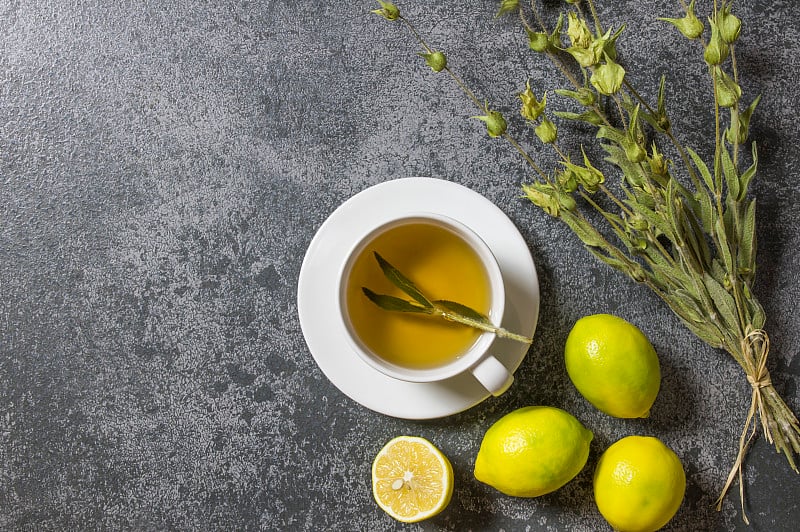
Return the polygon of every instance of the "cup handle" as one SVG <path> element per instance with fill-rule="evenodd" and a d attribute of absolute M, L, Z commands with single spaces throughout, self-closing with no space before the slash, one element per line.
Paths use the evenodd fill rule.
<path fill-rule="evenodd" d="M 498 396 L 505 392 L 511 385 L 514 379 L 513 375 L 507 370 L 505 366 L 501 363 L 493 356 L 488 356 L 470 370 L 483 387 L 487 389 L 493 396 Z"/>

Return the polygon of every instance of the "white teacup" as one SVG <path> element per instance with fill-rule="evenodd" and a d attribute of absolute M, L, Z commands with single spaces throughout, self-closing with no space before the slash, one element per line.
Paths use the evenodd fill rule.
<path fill-rule="evenodd" d="M 338 276 L 339 318 L 343 323 L 350 344 L 359 357 L 371 367 L 393 378 L 413 382 L 439 382 L 469 371 L 491 395 L 499 395 L 508 389 L 513 381 L 513 376 L 501 362 L 490 353 L 496 338 L 494 333 L 482 332 L 472 344 L 450 361 L 436 367 L 422 368 L 405 366 L 385 359 L 371 349 L 359 336 L 349 316 L 347 299 L 348 283 L 356 259 L 365 251 L 376 238 L 388 231 L 406 224 L 430 224 L 446 230 L 455 235 L 468 245 L 478 257 L 485 271 L 489 286 L 490 298 L 489 308 L 486 314 L 495 326 L 501 326 L 505 304 L 505 290 L 503 278 L 497 260 L 487 245 L 476 233 L 460 222 L 442 215 L 430 213 L 417 213 L 388 218 L 378 227 L 366 228 L 364 234 L 350 250 Z M 391 312 L 375 306 L 375 312 Z M 440 317 L 426 317 L 423 319 L 443 319 Z"/>

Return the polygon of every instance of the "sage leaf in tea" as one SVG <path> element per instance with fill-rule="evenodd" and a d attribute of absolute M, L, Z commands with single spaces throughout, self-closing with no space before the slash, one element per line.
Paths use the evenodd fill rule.
<path fill-rule="evenodd" d="M 374 256 L 386 278 L 395 286 L 413 299 L 408 300 L 385 294 L 378 294 L 366 287 L 362 287 L 362 291 L 368 299 L 381 309 L 388 311 L 414 313 L 429 315 L 484 331 L 493 333 L 502 338 L 506 338 L 527 344 L 532 344 L 532 339 L 528 337 L 508 331 L 501 327 L 495 326 L 486 315 L 466 305 L 457 302 L 446 300 L 440 300 L 432 301 L 422 293 L 415 283 L 403 274 L 377 252 L 373 252 Z"/>

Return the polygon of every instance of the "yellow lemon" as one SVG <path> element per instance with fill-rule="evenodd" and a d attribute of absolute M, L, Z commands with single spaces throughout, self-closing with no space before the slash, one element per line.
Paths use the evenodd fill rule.
<path fill-rule="evenodd" d="M 410 523 L 420 521 L 434 516 L 442 511 L 448 504 L 451 498 L 453 489 L 453 472 L 451 464 L 445 455 L 424 437 L 400 436 L 390 440 L 379 452 L 372 463 L 372 482 L 373 496 L 380 507 L 391 516 L 399 521 Z"/>
<path fill-rule="evenodd" d="M 598 409 L 610 415 L 621 418 L 647 417 L 659 391 L 661 377 L 658 357 L 652 345 L 644 334 L 632 324 L 621 318 L 606 314 L 595 314 L 578 320 L 568 336 L 565 347 L 566 368 L 570 378 L 579 392 Z"/>
<path fill-rule="evenodd" d="M 555 407 L 529 406 L 514 411 L 502 417 L 489 428 L 484 436 L 475 462 L 474 475 L 476 479 L 491 486 L 508 495 L 520 497 L 535 497 L 557 490 L 573 478 L 582 470 L 586 463 L 593 434 L 569 413 Z"/>
<path fill-rule="evenodd" d="M 680 506 L 684 496 L 686 482 L 684 469 L 677 455 L 659 440 L 653 437 L 629 436 L 618 441 L 609 447 L 601 457 L 596 467 L 593 480 L 595 501 L 600 512 L 614 529 L 623 532 L 648 532 L 657 530 L 668 523 Z"/>

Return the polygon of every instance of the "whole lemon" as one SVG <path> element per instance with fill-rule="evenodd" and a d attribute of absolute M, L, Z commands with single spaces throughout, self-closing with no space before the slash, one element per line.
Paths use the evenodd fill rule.
<path fill-rule="evenodd" d="M 576 476 L 586 464 L 593 434 L 569 413 L 555 407 L 539 406 L 529 406 L 508 413 L 492 425 L 484 435 L 475 463 L 474 474 L 476 479 L 491 486 L 508 495 L 520 497 L 536 497 L 556 490 Z"/>
<path fill-rule="evenodd" d="M 593 480 L 595 501 L 600 512 L 613 528 L 622 532 L 644 532 L 655 531 L 667 524 L 679 508 L 684 496 L 686 483 L 685 472 L 677 455 L 656 437 L 628 436 L 611 445 L 603 454 L 597 464 Z"/>
<path fill-rule="evenodd" d="M 584 317 L 577 321 L 568 336 L 565 347 L 565 359 L 568 375 L 579 392 L 598 409 L 610 415 L 621 418 L 647 417 L 660 388 L 660 370 L 658 357 L 650 341 L 637 327 L 623 319 L 609 314 L 597 314 Z"/>

